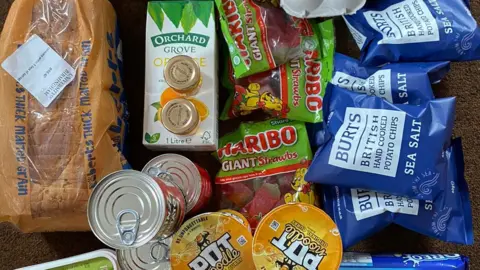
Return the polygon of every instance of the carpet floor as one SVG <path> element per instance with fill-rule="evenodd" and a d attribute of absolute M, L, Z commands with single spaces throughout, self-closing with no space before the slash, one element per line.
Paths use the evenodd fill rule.
<path fill-rule="evenodd" d="M 475 241 L 480 242 L 480 234 L 477 227 L 480 223 L 480 180 L 480 145 L 478 141 L 480 132 L 480 96 L 480 61 L 467 63 L 453 63 L 451 73 L 440 84 L 435 86 L 436 97 L 457 96 L 455 135 L 463 137 L 467 178 L 469 183 L 474 217 Z M 147 150 L 141 145 L 142 137 L 143 101 L 144 73 L 144 56 L 145 24 L 147 0 L 111 0 L 117 12 L 123 41 L 125 72 L 124 84 L 127 92 L 131 119 L 129 143 L 131 151 L 130 162 L 135 169 L 141 169 L 148 160 L 158 154 Z M 0 224 L 0 269 L 13 269 L 24 266 L 36 264 L 92 251 L 104 247 L 91 233 L 42 233 L 22 234 L 14 227 L 8 224 Z M 459 253 L 469 256 L 472 262 L 472 269 L 480 269 L 480 245 L 462 246 L 440 242 L 396 226 L 392 226 L 382 232 L 354 247 L 355 251 L 391 253 Z M 342 20 L 337 20 L 337 51 L 353 56 L 358 56 L 358 50 Z M 216 173 L 215 161 L 207 154 L 183 153 L 207 168 L 212 175 Z M 9 8 L 13 0 L 0 0 L 0 30 L 1 30 Z M 474 17 L 480 19 L 480 0 L 472 0 L 471 6 Z M 229 123 L 222 129 L 235 124 Z"/>

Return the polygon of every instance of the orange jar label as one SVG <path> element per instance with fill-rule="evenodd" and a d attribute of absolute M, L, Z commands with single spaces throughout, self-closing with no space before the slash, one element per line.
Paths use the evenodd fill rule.
<path fill-rule="evenodd" d="M 284 270 L 288 269 L 301 270 L 305 269 L 310 270 L 322 269 L 335 270 L 340 267 L 343 252 L 341 238 L 337 227 L 330 217 L 324 212 L 313 205 L 301 203 L 296 203 L 292 204 L 287 204 L 276 208 L 263 218 L 257 228 L 253 242 L 253 258 L 257 270 L 272 270 L 277 269 Z"/>
<path fill-rule="evenodd" d="M 197 216 L 185 222 L 173 237 L 170 254 L 171 266 L 173 270 L 181 269 L 198 270 L 212 269 L 219 270 L 235 270 L 254 269 L 252 254 L 252 238 L 251 234 L 246 227 L 232 217 L 219 213 L 205 213 Z"/>

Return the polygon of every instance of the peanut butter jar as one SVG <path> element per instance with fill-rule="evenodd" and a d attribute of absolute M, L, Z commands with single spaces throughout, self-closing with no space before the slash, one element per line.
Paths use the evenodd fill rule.
<path fill-rule="evenodd" d="M 194 104 L 190 101 L 182 98 L 178 98 L 170 101 L 166 104 L 162 111 L 162 123 L 167 130 L 174 134 L 179 135 L 190 135 L 196 132 L 200 123 L 200 117 L 196 108 Z"/>
<path fill-rule="evenodd" d="M 173 89 L 180 94 L 188 96 L 195 95 L 200 87 L 202 79 L 201 74 L 200 68 L 196 61 L 192 57 L 184 55 L 179 55 L 170 59 L 167 63 L 164 70 L 164 78 L 167 84 Z"/>

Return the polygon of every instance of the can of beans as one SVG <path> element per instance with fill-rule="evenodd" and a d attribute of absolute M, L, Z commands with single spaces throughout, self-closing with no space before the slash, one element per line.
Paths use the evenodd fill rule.
<path fill-rule="evenodd" d="M 88 204 L 88 220 L 92 231 L 98 239 L 108 246 L 117 249 L 136 248 L 144 245 L 154 239 L 166 239 L 177 230 L 184 220 L 186 203 L 184 195 L 176 183 L 160 177 L 154 177 L 138 171 L 130 170 L 123 170 L 108 175 L 99 182 L 90 196 Z"/>
<path fill-rule="evenodd" d="M 186 213 L 194 213 L 206 206 L 211 198 L 212 192 L 212 188 L 209 175 L 207 171 L 190 160 L 183 156 L 175 154 L 164 154 L 154 158 L 146 164 L 142 171 L 150 175 L 169 178 L 181 188 L 185 196 L 187 204 L 186 209 Z"/>
<path fill-rule="evenodd" d="M 117 250 L 117 259 L 120 265 L 121 269 L 128 270 L 171 270 L 170 261 L 170 248 L 172 241 L 172 237 L 168 238 L 163 240 L 153 240 L 142 246 L 133 249 L 129 249 Z"/>

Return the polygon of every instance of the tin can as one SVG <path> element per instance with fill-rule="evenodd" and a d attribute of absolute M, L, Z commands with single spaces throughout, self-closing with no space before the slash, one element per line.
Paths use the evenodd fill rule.
<path fill-rule="evenodd" d="M 202 79 L 201 75 L 201 71 L 199 66 L 192 57 L 184 55 L 178 55 L 168 60 L 164 70 L 164 77 L 165 81 L 169 86 L 180 94 L 189 96 L 193 95 L 197 92 L 200 87 Z"/>
<path fill-rule="evenodd" d="M 232 217 L 217 212 L 202 214 L 190 219 L 183 224 L 173 237 L 171 249 L 171 266 L 173 270 L 200 269 L 225 269 L 236 270 L 255 269 L 252 257 L 252 236 L 248 229 Z"/>
<path fill-rule="evenodd" d="M 240 213 L 236 211 L 229 209 L 223 209 L 218 212 L 231 217 L 232 217 L 244 226 L 251 232 L 251 228 L 249 223 L 247 219 Z"/>
<path fill-rule="evenodd" d="M 210 177 L 207 171 L 187 158 L 177 154 L 164 154 L 154 158 L 147 163 L 142 170 L 145 173 L 155 176 L 168 177 L 181 188 L 185 196 L 187 204 L 186 209 L 186 213 L 194 213 L 203 208 L 207 205 L 211 197 L 212 189 Z"/>
<path fill-rule="evenodd" d="M 162 110 L 161 115 L 161 120 L 164 127 L 169 131 L 174 134 L 179 135 L 190 135 L 195 133 L 199 126 L 200 122 L 200 116 L 194 104 L 190 101 L 186 99 L 182 98 L 178 98 L 167 102 Z"/>
<path fill-rule="evenodd" d="M 118 262 L 123 270 L 171 270 L 170 261 L 170 247 L 172 242 L 172 238 L 170 237 L 163 240 L 153 240 L 142 246 L 134 249 L 129 249 L 117 250 L 117 256 Z"/>
<path fill-rule="evenodd" d="M 164 239 L 172 235 L 182 223 L 185 215 L 185 198 L 178 185 L 165 179 L 150 176 L 144 173 L 132 170 L 124 170 L 112 173 L 103 178 L 97 185 L 90 196 L 88 204 L 88 220 L 92 231 L 98 239 L 108 246 L 117 249 L 136 248 L 144 245 L 153 239 Z"/>
<path fill-rule="evenodd" d="M 339 269 L 341 262 L 343 253 L 341 237 L 338 228 L 331 218 L 323 211 L 316 207 L 310 204 L 300 203 L 293 203 L 280 206 L 276 208 L 266 215 L 260 222 L 255 233 L 253 244 L 253 259 L 257 269 Z"/>

